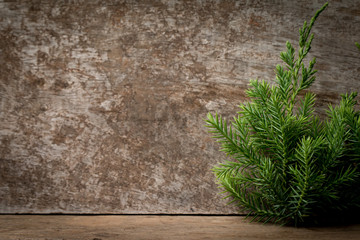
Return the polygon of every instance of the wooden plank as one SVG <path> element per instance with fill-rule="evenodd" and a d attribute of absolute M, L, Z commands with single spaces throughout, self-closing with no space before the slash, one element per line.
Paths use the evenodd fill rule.
<path fill-rule="evenodd" d="M 313 228 L 303 228 L 283 227 L 269 224 L 265 225 L 257 223 L 251 223 L 240 216 L 178 216 L 138 215 L 84 216 L 54 215 L 0 215 L 0 239 L 16 240 L 23 239 L 87 239 L 95 240 L 116 239 L 136 240 L 141 239 L 212 239 L 249 239 L 253 240 L 272 239 L 308 239 L 324 240 L 333 239 L 337 240 L 350 239 L 360 239 L 360 224 L 348 225 L 348 226 Z"/>

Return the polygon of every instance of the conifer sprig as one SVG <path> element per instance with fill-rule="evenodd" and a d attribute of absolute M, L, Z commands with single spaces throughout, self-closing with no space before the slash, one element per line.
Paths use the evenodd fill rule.
<path fill-rule="evenodd" d="M 231 203 L 236 203 L 251 216 L 254 220 L 266 222 L 271 221 L 275 222 L 299 224 L 308 221 L 313 218 L 329 214 L 349 211 L 355 207 L 360 207 L 360 173 L 358 165 L 360 158 L 360 113 L 355 110 L 357 92 L 343 95 L 339 105 L 335 107 L 329 106 L 327 121 L 322 121 L 314 114 L 315 94 L 308 92 L 302 96 L 298 94 L 312 85 L 316 79 L 314 67 L 316 62 L 315 57 L 305 66 L 304 60 L 309 52 L 314 36 L 311 32 L 313 26 L 320 13 L 327 7 L 327 3 L 319 9 L 309 23 L 305 22 L 300 30 L 299 45 L 297 55 L 295 49 L 290 42 L 286 42 L 286 51 L 280 53 L 280 57 L 285 66 L 277 65 L 275 70 L 276 76 L 274 86 L 263 80 L 250 80 L 250 86 L 246 93 L 250 101 L 239 105 L 240 110 L 237 116 L 231 121 L 227 121 L 217 114 L 213 115 L 209 112 L 206 122 L 209 130 L 221 145 L 221 151 L 225 152 L 232 161 L 227 160 L 213 168 L 217 180 L 231 199 Z"/>

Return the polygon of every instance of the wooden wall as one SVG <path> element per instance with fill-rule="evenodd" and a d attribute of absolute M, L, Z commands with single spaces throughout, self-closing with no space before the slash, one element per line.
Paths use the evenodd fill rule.
<path fill-rule="evenodd" d="M 274 77 L 274 70 L 287 40 L 297 44 L 298 31 L 304 20 L 308 20 L 324 2 L 309 0 L 187 1 L 76 0 L 12 1 L 0 0 L 0 213 L 136 213 L 223 214 L 237 213 L 237 209 L 226 204 L 218 192 L 211 169 L 213 165 L 225 158 L 203 126 L 207 111 L 218 112 L 229 117 L 236 113 L 238 103 L 246 100 L 244 92 L 250 79 L 258 78 L 271 81 Z M 360 54 L 353 43 L 360 40 L 360 1 L 333 0 L 314 27 L 315 36 L 311 56 L 317 57 L 318 80 L 311 89 L 318 94 L 318 112 L 322 113 L 327 104 L 337 102 L 339 94 L 348 91 L 360 90 Z"/>

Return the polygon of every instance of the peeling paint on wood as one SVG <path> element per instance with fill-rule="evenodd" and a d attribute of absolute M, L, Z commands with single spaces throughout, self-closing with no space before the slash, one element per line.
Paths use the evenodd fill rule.
<path fill-rule="evenodd" d="M 217 111 L 226 116 L 234 115 L 238 103 L 245 100 L 244 91 L 250 78 L 274 79 L 274 67 L 279 61 L 279 52 L 284 50 L 286 40 L 296 43 L 298 30 L 304 19 L 309 19 L 322 3 L 302 0 L 298 1 L 275 0 L 263 1 L 93 1 L 41 1 L 0 1 L 0 213 L 161 213 L 220 214 L 236 213 L 236 208 L 227 206 L 218 194 L 211 167 L 224 158 L 204 127 L 204 119 L 208 111 Z M 360 1 L 332 1 L 316 24 L 312 55 L 317 57 L 318 79 L 312 90 L 318 93 L 318 106 L 323 109 L 329 103 L 335 103 L 340 93 L 360 89 L 360 57 L 354 45 L 354 41 L 360 41 Z"/>

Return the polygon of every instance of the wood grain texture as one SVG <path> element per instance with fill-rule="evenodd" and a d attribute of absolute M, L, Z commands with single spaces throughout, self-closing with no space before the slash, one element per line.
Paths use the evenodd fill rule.
<path fill-rule="evenodd" d="M 299 240 L 335 240 L 360 239 L 360 225 L 358 224 L 343 226 L 315 228 L 303 228 L 283 227 L 271 225 L 265 225 L 254 223 L 250 223 L 242 217 L 231 216 L 117 216 L 10 216 L 2 215 L 0 219 L 1 230 L 0 231 L 0 238 L 10 240 L 19 240 L 32 239 L 43 240 L 47 239 L 76 240 L 84 239 L 89 240 L 122 239 L 131 240 L 160 239 L 158 240 L 179 239 L 195 240 L 210 239 L 221 239 L 228 240 L 232 239 L 253 240 L 280 240 L 284 239 Z"/>
<path fill-rule="evenodd" d="M 308 20 L 324 2 L 311 0 L 223 1 L 186 1 L 76 0 L 70 1 L 31 0 L 27 1 L 0 1 L 0 213 L 164 213 L 223 214 L 236 213 L 238 209 L 224 205 L 226 201 L 222 200 L 210 170 L 213 165 L 225 158 L 203 126 L 206 113 L 216 111 L 228 117 L 236 113 L 239 101 L 245 101 L 244 91 L 250 79 L 259 78 L 271 81 L 274 77 L 274 68 L 279 62 L 279 52 L 285 49 L 286 39 L 296 44 L 298 31 L 304 20 Z M 336 102 L 340 93 L 359 89 L 360 58 L 353 42 L 360 41 L 360 1 L 331 1 L 328 9 L 322 14 L 314 29 L 316 35 L 311 56 L 317 56 L 318 79 L 312 89 L 318 94 L 319 113 L 327 104 Z"/>

